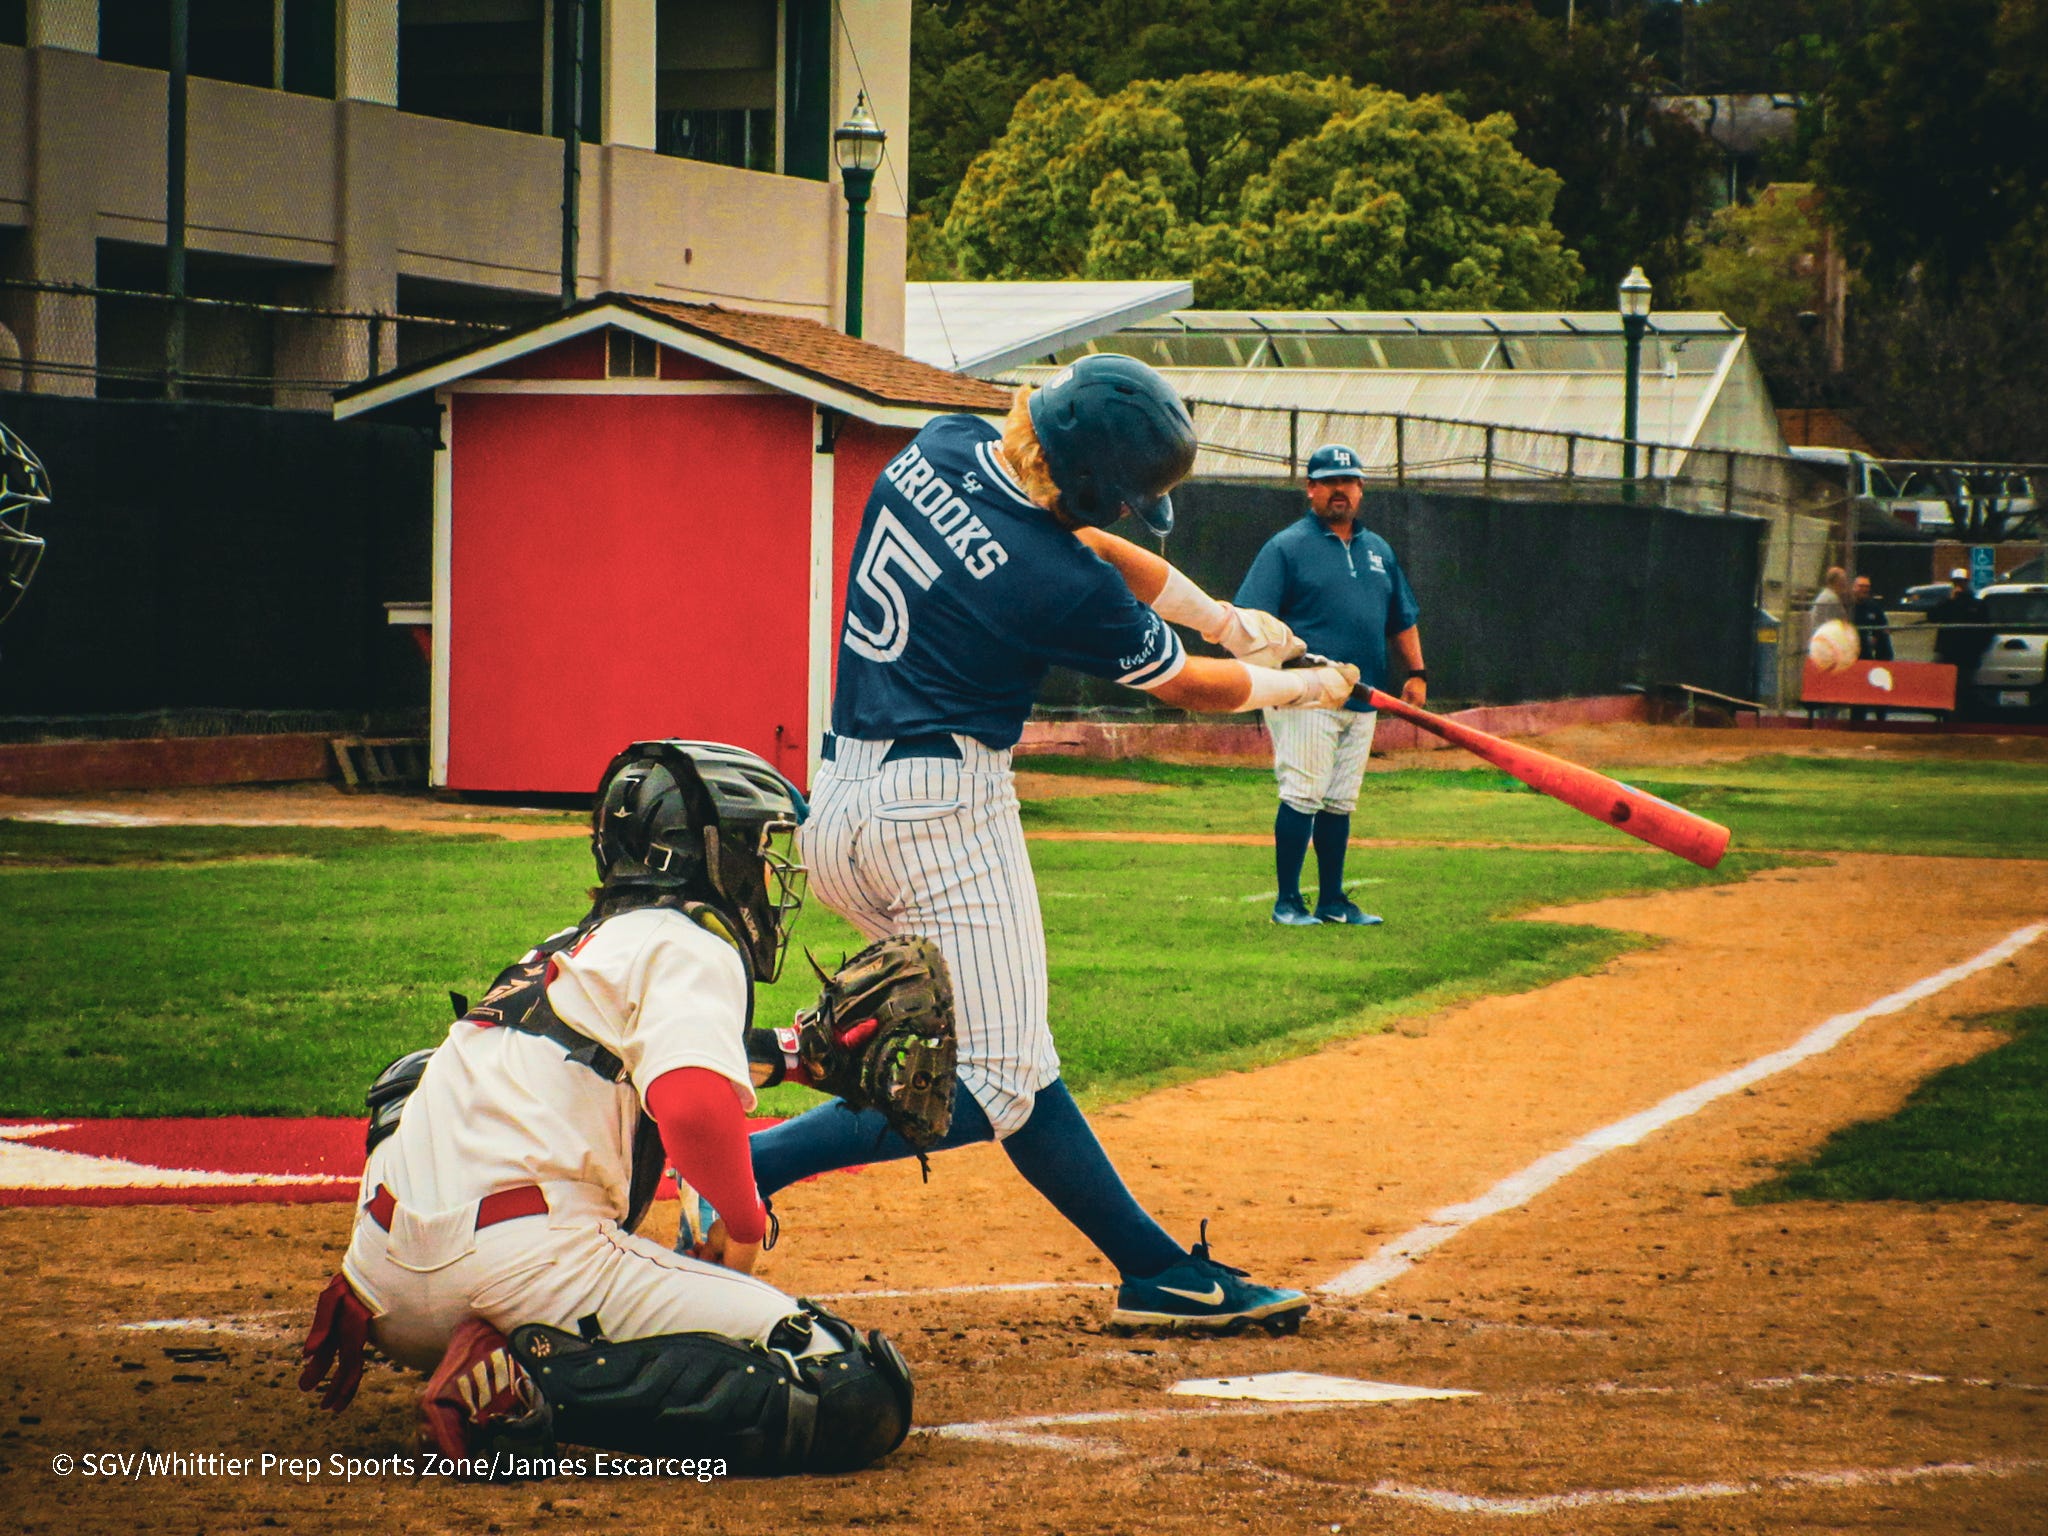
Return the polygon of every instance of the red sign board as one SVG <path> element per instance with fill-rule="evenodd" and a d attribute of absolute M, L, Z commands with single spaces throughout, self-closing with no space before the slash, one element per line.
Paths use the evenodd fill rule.
<path fill-rule="evenodd" d="M 1858 661 L 1842 671 L 1825 671 L 1809 659 L 1805 664 L 1802 685 L 1802 703 L 1865 706 L 1894 709 L 1949 712 L 1955 708 L 1957 669 L 1949 664 L 1905 661 Z"/>

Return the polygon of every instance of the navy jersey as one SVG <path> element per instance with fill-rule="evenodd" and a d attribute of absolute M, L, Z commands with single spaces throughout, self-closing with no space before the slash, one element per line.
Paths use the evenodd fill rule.
<path fill-rule="evenodd" d="M 1136 687 L 1165 681 L 1184 665 L 1184 650 L 1173 630 L 1132 594 L 1120 575 L 1028 498 L 995 456 L 1001 433 L 977 416 L 947 416 L 933 420 L 884 470 L 869 497 L 850 569 L 832 719 L 835 734 L 862 739 L 889 739 L 931 732 L 963 733 L 998 751 L 1015 745 L 1046 671 L 1055 663 Z"/>
<path fill-rule="evenodd" d="M 1387 638 L 1417 624 L 1419 607 L 1389 543 L 1355 523 L 1350 541 L 1341 540 L 1310 512 L 1273 536 L 1259 552 L 1234 598 L 1236 605 L 1266 610 L 1287 623 L 1314 653 L 1359 666 L 1363 684 L 1384 689 L 1387 679 Z M 1357 712 L 1370 708 L 1355 698 L 1345 706 Z"/>

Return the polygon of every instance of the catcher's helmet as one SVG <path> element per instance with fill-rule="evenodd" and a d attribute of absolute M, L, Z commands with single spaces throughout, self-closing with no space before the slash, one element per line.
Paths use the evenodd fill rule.
<path fill-rule="evenodd" d="M 724 909 L 744 930 L 739 933 L 757 979 L 770 983 L 779 975 L 792 924 L 803 903 L 806 873 L 794 853 L 794 834 L 809 812 L 804 794 L 763 759 L 738 747 L 717 743 L 665 740 L 634 743 L 614 758 L 601 779 L 593 809 L 591 846 L 600 882 L 609 892 L 637 887 L 699 897 Z"/>
<path fill-rule="evenodd" d="M 1193 468 L 1197 444 L 1190 415 L 1165 379 L 1145 363 L 1121 354 L 1099 353 L 1083 357 L 1054 376 L 1029 398 L 1028 412 L 1064 510 L 1082 524 L 1108 526 L 1128 511 L 1136 514 L 1154 533 L 1164 536 L 1174 524 L 1169 490 Z"/>
<path fill-rule="evenodd" d="M 0 423 L 0 621 L 9 616 L 28 587 L 43 554 L 44 540 L 28 533 L 29 510 L 50 504 L 49 476 L 37 455 L 10 430 Z"/>

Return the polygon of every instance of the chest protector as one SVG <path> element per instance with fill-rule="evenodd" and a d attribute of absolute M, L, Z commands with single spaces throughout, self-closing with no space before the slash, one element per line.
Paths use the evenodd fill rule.
<path fill-rule="evenodd" d="M 545 990 L 554 973 L 554 957 L 577 946 L 607 919 L 594 916 L 545 940 L 518 961 L 501 971 L 483 998 L 473 1006 L 460 994 L 449 994 L 459 1019 L 483 1028 L 502 1027 L 548 1039 L 563 1048 L 567 1060 L 614 1084 L 625 1080 L 628 1071 L 618 1054 L 564 1022 L 549 1003 Z M 627 1231 L 635 1230 L 651 1206 L 667 1163 L 656 1122 L 642 1110 L 634 1132 Z M 383 1091 L 383 1103 L 373 1103 L 369 1147 L 395 1131 L 404 1102 L 424 1072 L 426 1052 L 418 1052 L 387 1069 L 372 1090 L 373 1101 Z M 668 898 L 657 904 L 683 912 L 700 926 L 740 948 L 722 915 L 705 904 Z M 418 1065 L 396 1095 L 392 1079 L 417 1057 Z M 748 978 L 746 1025 L 751 1025 L 754 1000 L 750 968 L 740 950 Z"/>

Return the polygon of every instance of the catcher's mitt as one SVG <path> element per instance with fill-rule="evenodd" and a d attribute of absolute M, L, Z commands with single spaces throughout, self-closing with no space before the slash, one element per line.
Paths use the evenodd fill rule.
<path fill-rule="evenodd" d="M 943 956 L 933 942 L 919 935 L 887 937 L 859 952 L 829 976 L 812 960 L 824 986 L 816 1008 L 796 1015 L 796 1054 L 811 1084 L 858 1109 L 876 1109 L 893 1129 L 922 1154 L 949 1131 L 956 1078 L 957 1040 L 952 986 Z"/>

